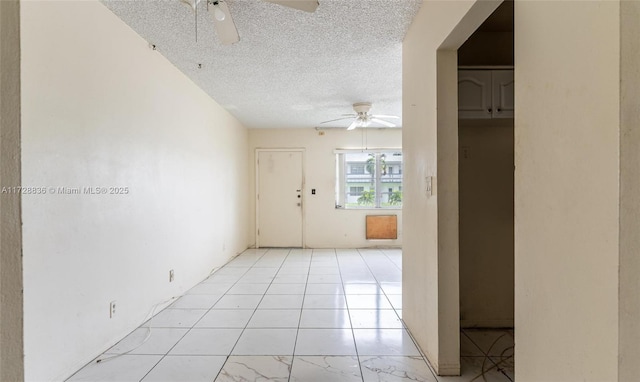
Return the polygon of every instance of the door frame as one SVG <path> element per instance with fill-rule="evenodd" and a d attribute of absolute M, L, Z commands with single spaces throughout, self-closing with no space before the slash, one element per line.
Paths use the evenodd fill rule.
<path fill-rule="evenodd" d="M 255 179 L 255 192 L 254 196 L 255 204 L 255 247 L 260 249 L 260 241 L 258 233 L 260 228 L 260 205 L 259 194 L 260 190 L 259 163 L 259 154 L 262 152 L 300 152 L 302 157 L 302 165 L 301 204 L 302 225 L 301 229 L 302 239 L 301 244 L 302 248 L 306 248 L 306 198 L 305 194 L 306 184 L 306 148 L 256 148 L 254 157 Z"/>

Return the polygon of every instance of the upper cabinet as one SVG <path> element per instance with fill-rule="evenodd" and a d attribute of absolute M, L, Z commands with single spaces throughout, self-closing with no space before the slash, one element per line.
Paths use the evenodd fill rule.
<path fill-rule="evenodd" d="M 459 70 L 458 75 L 458 102 L 459 118 L 470 119 L 503 118 L 514 118 L 514 83 L 513 70 Z"/>
<path fill-rule="evenodd" d="M 513 70 L 492 70 L 492 90 L 493 118 L 514 118 L 514 74 Z"/>

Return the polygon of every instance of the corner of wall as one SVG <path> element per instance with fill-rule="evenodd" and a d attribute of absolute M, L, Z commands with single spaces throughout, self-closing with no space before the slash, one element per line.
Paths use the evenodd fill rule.
<path fill-rule="evenodd" d="M 54 191 L 22 198 L 23 231 L 25 375 L 28 380 L 63 380 L 185 292 L 248 246 L 247 129 L 195 84 L 99 1 L 22 1 L 21 6 L 21 68 L 22 114 L 21 140 L 22 181 L 25 186 L 42 187 Z M 118 316 L 111 318 L 107 308 L 114 299 L 118 304 Z M 169 271 L 174 269 L 175 281 L 169 281 Z M 100 186 L 101 194 L 87 192 Z"/>
<path fill-rule="evenodd" d="M 640 375 L 640 311 L 640 302 L 637 293 L 640 288 L 640 258 L 638 254 L 640 247 L 640 219 L 640 182 L 637 175 L 640 171 L 640 109 L 637 102 L 640 97 L 640 55 L 640 23 L 640 1 L 621 1 L 620 12 L 621 63 L 620 116 L 620 225 L 619 288 L 618 381 L 632 381 Z"/>
<path fill-rule="evenodd" d="M 23 344 L 23 309 L 21 193 L 14 191 L 21 186 L 20 135 L 21 121 L 20 46 L 20 2 L 16 0 L 0 1 L 0 182 L 0 264 L 0 294 L 2 302 L 0 309 L 0 381 L 20 381 L 24 379 Z"/>
<path fill-rule="evenodd" d="M 465 1 L 447 2 L 426 0 L 412 24 L 403 43 L 403 149 L 407 160 L 404 217 L 403 266 L 404 306 L 403 316 L 407 317 L 407 324 L 430 363 L 436 367 L 439 373 L 456 374 L 459 370 L 459 332 L 457 214 L 457 95 L 446 88 L 456 89 L 457 67 L 456 50 L 468 37 L 495 9 L 502 1 Z M 426 179 L 436 180 L 435 195 L 427 193 Z M 438 51 L 443 51 L 439 61 Z"/>

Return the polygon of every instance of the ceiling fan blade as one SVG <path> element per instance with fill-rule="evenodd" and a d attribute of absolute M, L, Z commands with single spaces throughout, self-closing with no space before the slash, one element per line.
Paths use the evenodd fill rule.
<path fill-rule="evenodd" d="M 189 6 L 190 6 L 194 11 L 196 7 L 200 0 L 181 0 L 182 2 L 183 3 Z"/>
<path fill-rule="evenodd" d="M 347 129 L 347 131 L 350 131 L 355 129 L 358 125 L 359 120 L 355 119 L 357 120 L 355 120 L 351 123 Z"/>
<path fill-rule="evenodd" d="M 318 8 L 319 4 L 318 0 L 264 0 L 276 4 L 296 9 L 312 13 Z"/>
<path fill-rule="evenodd" d="M 321 124 L 333 122 L 341 120 L 350 119 L 354 118 L 352 117 L 343 117 L 345 118 L 340 118 L 326 121 L 322 122 L 321 123 Z"/>
<path fill-rule="evenodd" d="M 217 5 L 209 5 L 208 10 L 214 24 L 220 42 L 224 45 L 230 45 L 239 41 L 240 40 L 238 32 L 226 2 L 219 1 Z M 216 14 L 216 7 L 224 13 L 224 19 L 220 21 Z"/>
<path fill-rule="evenodd" d="M 396 125 L 387 121 L 382 120 L 377 118 L 371 118 L 371 121 L 383 125 L 387 127 L 396 127 Z"/>
<path fill-rule="evenodd" d="M 399 116 L 389 115 L 372 115 L 372 117 L 377 118 L 385 118 L 400 119 L 400 117 Z"/>

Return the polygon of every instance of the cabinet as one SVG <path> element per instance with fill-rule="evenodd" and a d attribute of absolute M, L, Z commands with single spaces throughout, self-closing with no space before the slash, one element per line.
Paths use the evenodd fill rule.
<path fill-rule="evenodd" d="M 459 118 L 470 119 L 505 118 L 514 118 L 514 81 L 513 70 L 459 70 L 458 75 L 458 102 Z"/>

